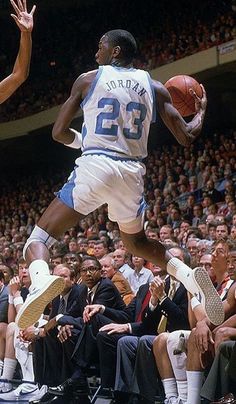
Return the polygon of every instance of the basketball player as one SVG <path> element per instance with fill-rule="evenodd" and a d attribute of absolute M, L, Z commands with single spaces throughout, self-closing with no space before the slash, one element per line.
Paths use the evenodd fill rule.
<path fill-rule="evenodd" d="M 151 79 L 147 72 L 134 69 L 132 62 L 137 50 L 136 41 L 128 31 L 118 29 L 107 32 L 100 40 L 96 58 L 99 69 L 82 74 L 74 83 L 70 96 L 61 108 L 53 129 L 53 139 L 74 148 L 80 147 L 81 137 L 70 125 L 80 106 L 84 113 L 84 121 L 82 129 L 82 156 L 76 160 L 76 168 L 71 174 L 67 182 L 43 214 L 24 247 L 24 254 L 28 263 L 33 286 L 32 293 L 19 313 L 17 320 L 20 328 L 24 328 L 37 321 L 46 304 L 62 290 L 64 283 L 62 279 L 50 276 L 48 267 L 49 249 L 57 239 L 65 231 L 102 204 L 107 203 L 109 219 L 118 223 L 123 241 L 128 250 L 134 255 L 142 257 L 165 269 L 171 275 L 180 280 L 192 294 L 200 293 L 210 320 L 215 324 L 223 321 L 223 312 L 220 300 L 205 272 L 200 267 L 193 271 L 181 261 L 171 256 L 162 244 L 155 240 L 146 238 L 143 228 L 145 202 L 143 198 L 143 177 L 145 173 L 145 167 L 141 160 L 147 156 L 147 143 L 150 124 L 155 120 L 156 108 L 168 128 L 182 145 L 188 146 L 196 139 L 202 128 L 207 103 L 205 90 L 202 85 L 203 98 L 199 99 L 192 90 L 197 112 L 191 122 L 186 123 L 172 104 L 169 93 L 162 84 Z M 206 293 L 209 299 L 204 299 Z"/>
<path fill-rule="evenodd" d="M 16 0 L 16 2 L 10 0 L 16 14 L 11 14 L 16 23 L 20 30 L 21 34 L 19 51 L 16 59 L 12 73 L 0 82 L 0 104 L 9 98 L 15 91 L 27 78 L 29 73 L 29 69 L 31 57 L 32 41 L 31 34 L 33 27 L 33 15 L 35 11 L 36 6 L 33 7 L 30 13 L 27 12 L 27 5 L 26 0 Z"/>

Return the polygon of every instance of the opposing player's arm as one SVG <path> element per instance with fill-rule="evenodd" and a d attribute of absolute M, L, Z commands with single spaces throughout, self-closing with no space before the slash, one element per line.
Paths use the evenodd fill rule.
<path fill-rule="evenodd" d="M 92 72 L 85 73 L 78 77 L 78 78 L 73 85 L 70 96 L 61 108 L 53 128 L 52 132 L 52 136 L 55 141 L 68 145 L 74 142 L 76 134 L 74 130 L 70 128 L 70 124 L 76 115 L 80 107 L 81 102 L 86 96 L 97 71 L 90 71 Z"/>
<path fill-rule="evenodd" d="M 0 82 L 0 104 L 9 98 L 14 92 L 26 79 L 28 77 L 30 64 L 31 56 L 32 43 L 31 34 L 33 27 L 33 15 L 36 7 L 34 5 L 32 9 L 28 14 L 26 0 L 22 2 L 18 0 L 15 2 L 11 0 L 11 3 L 14 9 L 16 14 L 10 14 L 15 21 L 21 32 L 20 44 L 18 53 L 13 69 L 12 73 Z"/>
<path fill-rule="evenodd" d="M 170 95 L 167 89 L 159 82 L 153 81 L 154 88 L 156 93 L 157 109 L 163 121 L 167 127 L 175 137 L 180 144 L 187 146 L 191 144 L 201 132 L 207 104 L 206 95 L 204 88 L 203 89 L 203 95 L 202 99 L 199 99 L 194 92 L 192 94 L 195 99 L 195 103 L 198 111 L 194 117 L 189 123 L 185 122 L 185 121 L 173 105 Z"/>

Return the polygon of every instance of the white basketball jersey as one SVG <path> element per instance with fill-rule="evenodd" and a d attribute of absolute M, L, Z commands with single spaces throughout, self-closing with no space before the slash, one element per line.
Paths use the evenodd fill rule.
<path fill-rule="evenodd" d="M 104 154 L 115 157 L 122 158 L 141 159 L 147 156 L 147 144 L 150 125 L 155 119 L 155 106 L 154 93 L 149 74 L 145 71 L 132 68 L 122 68 L 108 65 L 99 67 L 96 77 L 92 83 L 88 93 L 81 105 L 84 112 L 84 122 L 82 130 L 82 138 L 83 136 L 82 148 L 83 154 Z"/>

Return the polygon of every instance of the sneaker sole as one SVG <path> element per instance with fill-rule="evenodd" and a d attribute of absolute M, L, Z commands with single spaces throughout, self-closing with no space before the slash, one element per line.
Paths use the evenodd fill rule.
<path fill-rule="evenodd" d="M 38 293 L 26 300 L 22 307 L 20 309 L 16 317 L 16 323 L 20 329 L 24 329 L 36 323 L 39 319 L 44 310 L 48 303 L 49 303 L 57 296 L 61 293 L 64 288 L 65 284 L 63 278 L 58 277 L 57 279 L 53 279 L 44 286 Z"/>
<path fill-rule="evenodd" d="M 211 323 L 217 326 L 223 323 L 225 315 L 224 312 L 222 301 L 213 284 L 205 269 L 201 267 L 198 267 L 193 270 L 193 276 L 197 284 L 203 298 L 202 304 L 204 305 L 206 313 Z"/>

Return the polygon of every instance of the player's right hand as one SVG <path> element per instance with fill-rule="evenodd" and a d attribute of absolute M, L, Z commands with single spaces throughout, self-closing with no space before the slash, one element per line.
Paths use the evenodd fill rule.
<path fill-rule="evenodd" d="M 207 106 L 207 97 L 205 89 L 203 85 L 201 83 L 200 85 L 202 89 L 203 94 L 201 98 L 197 96 L 196 92 L 192 89 L 189 90 L 189 93 L 194 97 L 195 105 L 195 109 L 196 113 L 200 112 L 201 111 L 205 111 Z"/>

